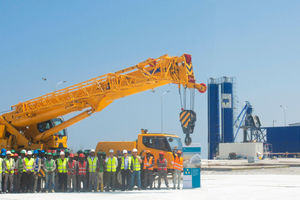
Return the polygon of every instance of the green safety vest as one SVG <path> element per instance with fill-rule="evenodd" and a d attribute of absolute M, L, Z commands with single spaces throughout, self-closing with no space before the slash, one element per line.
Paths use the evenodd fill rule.
<path fill-rule="evenodd" d="M 92 157 L 88 157 L 88 160 L 87 158 L 89 165 L 89 172 L 96 172 L 97 164 L 97 162 L 98 158 L 96 157 L 94 157 L 93 162 L 91 158 Z"/>
<path fill-rule="evenodd" d="M 2 172 L 2 164 L 3 160 L 4 159 L 0 158 L 0 176 Z"/>
<path fill-rule="evenodd" d="M 24 169 L 23 164 L 23 159 L 22 158 L 18 158 L 18 163 L 19 161 L 18 166 L 18 172 L 23 172 Z"/>
<path fill-rule="evenodd" d="M 139 164 L 138 158 L 140 158 L 140 156 L 138 156 L 138 157 L 134 159 L 132 156 L 133 162 L 133 171 L 140 171 L 141 167 L 140 162 Z"/>
<path fill-rule="evenodd" d="M 52 171 L 54 167 L 54 161 L 52 158 L 50 161 L 50 165 L 48 159 L 44 162 L 46 163 L 46 167 L 47 171 Z"/>
<path fill-rule="evenodd" d="M 116 167 L 117 169 L 116 162 L 116 157 L 113 157 L 113 159 L 109 158 L 108 157 L 107 168 L 107 172 L 116 172 Z"/>
<path fill-rule="evenodd" d="M 62 162 L 62 160 L 60 157 L 58 160 L 58 169 L 59 173 L 67 173 L 67 159 L 65 158 Z"/>
<path fill-rule="evenodd" d="M 6 164 L 6 168 L 9 170 L 11 171 L 9 172 L 13 173 L 14 171 L 15 170 L 10 170 L 12 168 L 13 162 L 14 160 L 12 158 L 8 159 L 6 158 L 5 160 Z M 6 169 L 5 171 L 5 173 L 9 173 Z"/>
<path fill-rule="evenodd" d="M 98 157 L 98 162 L 100 163 L 99 172 L 104 172 L 104 169 L 103 158 L 101 158 L 99 159 Z"/>
<path fill-rule="evenodd" d="M 34 160 L 32 157 L 29 161 L 27 157 L 23 160 L 25 160 L 25 164 L 28 171 L 29 169 L 32 173 L 34 170 L 33 166 L 34 164 Z M 23 172 L 26 172 L 25 168 L 24 167 Z"/>
<path fill-rule="evenodd" d="M 127 157 L 128 159 L 128 168 L 130 171 L 131 167 L 131 158 L 133 157 Z M 125 167 L 125 159 L 123 156 L 122 159 L 121 169 L 124 169 Z"/>

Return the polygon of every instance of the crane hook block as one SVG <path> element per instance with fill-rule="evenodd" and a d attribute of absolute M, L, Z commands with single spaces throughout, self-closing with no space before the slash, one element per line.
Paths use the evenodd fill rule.
<path fill-rule="evenodd" d="M 183 131 L 184 134 L 188 134 L 188 135 L 193 133 L 195 125 L 196 117 L 196 113 L 192 110 L 182 110 L 180 113 L 180 120 Z"/>

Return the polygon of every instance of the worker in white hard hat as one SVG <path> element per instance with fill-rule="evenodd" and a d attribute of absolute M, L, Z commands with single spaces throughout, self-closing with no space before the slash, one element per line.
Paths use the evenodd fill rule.
<path fill-rule="evenodd" d="M 12 194 L 13 190 L 13 184 L 14 174 L 15 162 L 13 158 L 11 156 L 11 151 L 7 151 L 6 153 L 6 157 L 3 162 L 3 172 L 5 172 L 4 177 L 4 194 L 7 190 L 7 189 L 8 179 L 10 183 L 10 191 Z"/>
<path fill-rule="evenodd" d="M 118 165 L 118 161 L 116 157 L 114 155 L 114 151 L 112 148 L 109 152 L 109 156 L 107 159 L 106 157 L 107 174 L 107 183 L 105 191 L 108 192 L 109 192 L 110 181 L 111 183 L 112 181 L 111 187 L 112 185 L 112 190 L 114 193 L 115 189 L 115 184 L 116 170 Z"/>
<path fill-rule="evenodd" d="M 68 159 L 65 158 L 65 154 L 64 151 L 61 151 L 60 153 L 60 157 L 57 161 L 57 167 L 56 171 L 58 174 L 59 190 L 60 192 L 67 191 L 67 163 Z"/>
<path fill-rule="evenodd" d="M 130 187 L 131 170 L 130 172 L 132 161 L 131 163 L 132 159 L 132 156 L 128 157 L 128 153 L 127 150 L 123 150 L 123 154 L 121 167 L 122 179 L 122 191 L 128 190 L 130 189 L 129 185 Z M 125 179 L 127 179 L 127 185 L 125 185 Z"/>
<path fill-rule="evenodd" d="M 131 179 L 131 189 L 133 189 L 134 185 L 133 185 L 135 177 L 136 179 L 137 177 L 138 189 L 141 190 L 141 166 L 142 160 L 138 154 L 137 155 L 138 151 L 135 147 L 132 152 L 133 154 L 132 159 L 132 163 L 131 174 L 132 172 Z"/>
<path fill-rule="evenodd" d="M 98 162 L 98 157 L 95 156 L 95 151 L 96 150 L 92 149 L 90 150 L 90 154 L 87 159 L 88 168 L 89 176 L 89 189 L 92 193 L 93 192 L 97 191 L 97 169 L 99 169 Z"/>
<path fill-rule="evenodd" d="M 31 192 L 32 194 L 33 190 L 33 174 L 35 166 L 34 162 L 34 158 L 32 158 L 32 151 L 28 150 L 27 155 L 28 156 L 24 158 L 23 163 L 23 167 L 22 184 L 22 190 L 24 193 L 29 192 L 27 193 Z"/>

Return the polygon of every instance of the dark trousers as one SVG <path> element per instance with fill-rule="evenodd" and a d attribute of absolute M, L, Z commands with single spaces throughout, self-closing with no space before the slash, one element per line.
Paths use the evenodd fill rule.
<path fill-rule="evenodd" d="M 32 172 L 28 174 L 27 172 L 23 172 L 22 175 L 22 191 L 25 192 L 26 190 L 26 189 L 30 191 L 31 193 L 33 189 L 33 174 Z"/>
<path fill-rule="evenodd" d="M 149 183 L 151 189 L 152 187 L 153 180 L 153 176 L 152 172 L 154 171 L 145 169 L 144 172 L 144 188 L 147 188 L 148 184 L 148 180 L 149 178 Z"/>
<path fill-rule="evenodd" d="M 114 192 L 115 188 L 115 182 L 116 172 L 107 172 L 107 182 L 106 191 L 108 191 L 110 186 L 110 182 L 111 183 L 111 187 Z"/>
<path fill-rule="evenodd" d="M 130 170 L 126 169 L 128 170 L 124 170 L 124 169 L 121 171 L 122 175 L 122 189 L 123 191 L 127 189 L 130 189 L 130 182 L 131 174 Z M 127 184 L 125 184 L 125 180 L 127 180 Z"/>
<path fill-rule="evenodd" d="M 67 173 L 58 173 L 59 188 L 60 191 L 66 191 L 67 189 Z"/>
<path fill-rule="evenodd" d="M 82 192 L 82 191 L 87 189 L 86 185 L 87 187 L 87 182 L 86 175 L 78 175 L 77 177 L 77 181 L 78 185 L 77 186 L 77 190 Z M 82 190 L 81 183 L 83 183 L 83 188 Z"/>

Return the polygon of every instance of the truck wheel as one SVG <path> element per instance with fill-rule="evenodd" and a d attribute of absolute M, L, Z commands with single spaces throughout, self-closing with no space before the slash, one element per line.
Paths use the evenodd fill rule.
<path fill-rule="evenodd" d="M 116 189 L 121 189 L 122 187 L 122 174 L 120 169 L 117 169 L 116 174 L 116 178 L 115 185 Z M 126 181 L 125 179 L 125 183 L 126 185 Z"/>

